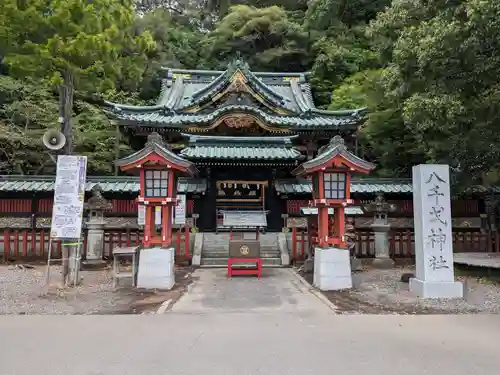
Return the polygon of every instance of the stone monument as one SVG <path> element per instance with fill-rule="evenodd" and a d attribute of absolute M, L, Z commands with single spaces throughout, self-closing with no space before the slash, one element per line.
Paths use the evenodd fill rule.
<path fill-rule="evenodd" d="M 105 223 L 104 216 L 104 212 L 112 208 L 112 204 L 105 199 L 102 194 L 102 190 L 99 185 L 95 185 L 92 189 L 92 196 L 84 206 L 85 210 L 89 211 L 87 225 L 88 233 L 86 247 L 86 259 L 83 266 L 98 266 L 106 263 L 103 259 L 104 237 L 104 229 Z"/>
<path fill-rule="evenodd" d="M 367 212 L 372 212 L 374 216 L 373 222 L 370 226 L 374 233 L 375 258 L 372 264 L 374 267 L 384 269 L 393 268 L 395 263 L 390 257 L 389 250 L 389 235 L 390 225 L 388 221 L 388 213 L 396 211 L 396 205 L 386 202 L 382 193 L 377 193 L 376 199 L 364 207 Z"/>
<path fill-rule="evenodd" d="M 448 165 L 418 165 L 413 167 L 413 194 L 415 233 L 416 278 L 410 279 L 410 290 L 414 295 L 424 298 L 463 298 L 463 284 L 454 280 L 453 246 L 450 195 L 450 177 Z"/>

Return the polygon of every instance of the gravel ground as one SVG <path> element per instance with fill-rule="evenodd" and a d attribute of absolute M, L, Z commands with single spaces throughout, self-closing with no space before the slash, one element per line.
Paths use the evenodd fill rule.
<path fill-rule="evenodd" d="M 415 273 L 414 269 L 407 267 L 402 267 L 388 270 L 368 269 L 353 276 L 354 289 L 346 291 L 338 291 L 322 292 L 326 297 L 338 307 L 340 313 L 388 314 L 447 314 L 488 313 L 500 313 L 500 284 L 491 282 L 480 278 L 465 276 L 458 276 L 457 280 L 462 281 L 467 289 L 463 299 L 432 299 L 426 300 L 415 297 L 410 294 L 408 284 L 401 282 L 400 278 L 403 273 Z M 312 274 L 302 274 L 308 282 L 312 283 Z"/>
<path fill-rule="evenodd" d="M 167 299 L 176 299 L 182 294 L 190 280 L 190 269 L 186 267 L 175 271 L 181 282 L 171 291 L 157 292 L 136 290 L 132 288 L 122 280 L 123 285 L 114 290 L 112 284 L 112 275 L 110 270 L 101 270 L 81 271 L 83 282 L 78 286 L 64 289 L 60 288 L 60 266 L 51 266 L 51 285 L 48 291 L 45 285 L 45 278 L 46 266 L 40 265 L 24 269 L 14 266 L 0 265 L 0 314 L 135 314 L 152 312 Z"/>

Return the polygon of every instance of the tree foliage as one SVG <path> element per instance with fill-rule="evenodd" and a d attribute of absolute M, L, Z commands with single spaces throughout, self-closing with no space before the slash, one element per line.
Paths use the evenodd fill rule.
<path fill-rule="evenodd" d="M 68 66 L 75 72 L 76 99 L 72 109 L 76 151 L 90 156 L 90 173 L 110 173 L 113 158 L 114 130 L 90 96 L 98 96 L 120 102 L 148 104 L 154 102 L 159 92 L 158 72 L 161 66 L 206 69 L 222 69 L 238 53 L 256 70 L 273 71 L 311 71 L 310 78 L 317 103 L 324 108 L 337 109 L 368 107 L 369 115 L 359 134 L 367 156 L 378 163 L 377 173 L 389 176 L 409 176 L 412 164 L 424 162 L 451 163 L 456 179 L 462 182 L 480 181 L 500 174 L 499 84 L 500 2 L 493 0 L 317 0 L 301 1 L 279 0 L 141 0 L 133 1 L 35 0 L 5 0 L 0 17 L 0 55 L 6 57 L 0 69 L 0 150 L 0 172 L 5 173 L 44 173 L 54 167 L 40 155 L 40 132 L 56 123 L 58 114 L 58 95 L 56 88 Z"/>
<path fill-rule="evenodd" d="M 231 8 L 231 12 L 220 21 L 215 30 L 208 36 L 209 52 L 221 68 L 238 53 L 256 70 L 273 71 L 279 70 L 290 71 L 299 71 L 304 69 L 309 61 L 307 56 L 308 42 L 308 35 L 299 24 L 290 18 L 285 9 L 277 6 L 265 8 L 258 8 L 245 5 L 238 5 Z"/>

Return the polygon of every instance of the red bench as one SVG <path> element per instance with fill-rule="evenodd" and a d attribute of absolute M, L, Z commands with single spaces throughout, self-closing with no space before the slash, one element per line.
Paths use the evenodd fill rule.
<path fill-rule="evenodd" d="M 228 277 L 230 278 L 234 275 L 256 275 L 261 279 L 262 273 L 262 258 L 228 258 Z M 255 268 L 233 269 L 233 263 L 253 263 L 257 264 Z"/>

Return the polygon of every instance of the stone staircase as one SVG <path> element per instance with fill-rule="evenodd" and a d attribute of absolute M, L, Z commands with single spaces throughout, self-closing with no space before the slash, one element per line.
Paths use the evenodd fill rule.
<path fill-rule="evenodd" d="M 201 261 L 201 267 L 226 267 L 228 258 L 229 246 L 229 233 L 204 233 Z M 281 254 L 278 245 L 278 233 L 268 233 L 260 235 L 261 249 L 261 254 L 262 262 L 264 267 L 277 267 L 281 266 Z M 245 266 L 245 263 L 241 263 L 240 266 Z"/>

